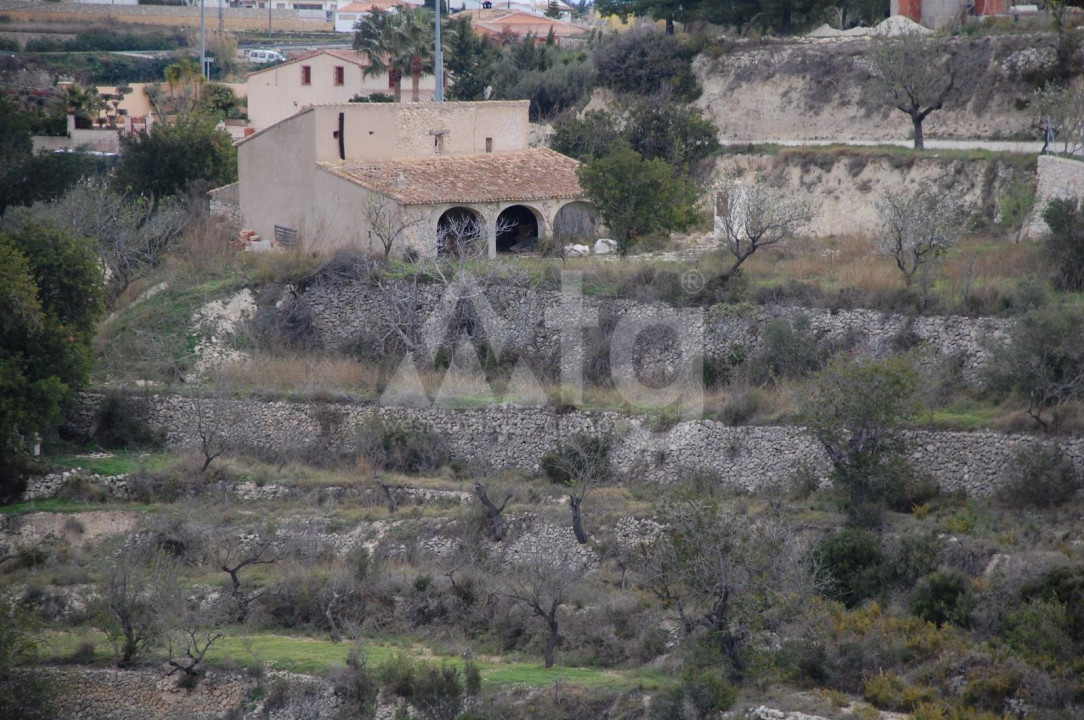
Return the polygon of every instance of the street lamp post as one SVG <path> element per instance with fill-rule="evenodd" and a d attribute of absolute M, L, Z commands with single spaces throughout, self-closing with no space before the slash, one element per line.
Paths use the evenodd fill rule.
<path fill-rule="evenodd" d="M 443 102 L 443 58 L 441 34 L 441 4 L 442 0 L 435 0 L 435 54 L 434 58 L 435 64 L 435 89 L 434 98 L 436 102 Z"/>

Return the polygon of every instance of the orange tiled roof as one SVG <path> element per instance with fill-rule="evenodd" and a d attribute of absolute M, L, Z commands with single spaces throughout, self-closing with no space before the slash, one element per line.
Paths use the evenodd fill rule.
<path fill-rule="evenodd" d="M 577 178 L 578 161 L 546 148 L 499 153 L 437 156 L 383 161 L 345 161 L 316 163 L 324 170 L 393 199 L 405 205 L 425 204 L 544 200 L 552 198 L 578 198 L 584 195 Z"/>
<path fill-rule="evenodd" d="M 414 7 L 421 5 L 422 3 L 409 0 L 359 0 L 337 9 L 337 12 L 360 13 L 367 12 L 373 8 L 374 6 L 381 10 L 386 11 L 402 5 Z"/>
<path fill-rule="evenodd" d="M 280 68 L 287 65 L 307 60 L 320 55 L 325 54 L 337 59 L 353 64 L 363 68 L 367 67 L 371 64 L 367 53 L 346 49 L 319 49 L 307 53 L 295 58 L 292 58 L 283 63 L 267 68 L 261 69 L 248 73 L 248 77 Z"/>
<path fill-rule="evenodd" d="M 491 8 L 487 9 L 465 10 L 455 15 L 470 17 L 475 27 L 485 31 L 498 33 L 504 29 L 521 35 L 531 33 L 544 38 L 552 27 L 555 37 L 564 37 L 583 34 L 587 31 L 582 27 L 569 23 L 526 11 Z"/>

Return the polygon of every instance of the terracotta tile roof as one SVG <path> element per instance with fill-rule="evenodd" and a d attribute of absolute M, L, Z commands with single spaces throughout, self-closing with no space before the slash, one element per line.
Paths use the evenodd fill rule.
<path fill-rule="evenodd" d="M 370 66 L 369 56 L 365 53 L 348 49 L 318 49 L 290 59 L 283 63 L 248 73 L 247 78 L 266 72 L 272 71 L 287 65 L 304 61 L 323 54 L 363 68 Z"/>
<path fill-rule="evenodd" d="M 556 37 L 564 37 L 583 34 L 587 32 L 585 28 L 569 23 L 526 11 L 491 8 L 487 9 L 468 10 L 457 13 L 456 16 L 469 16 L 476 28 L 491 32 L 499 32 L 505 29 L 520 35 L 531 33 L 544 38 L 552 27 Z"/>
<path fill-rule="evenodd" d="M 340 13 L 347 12 L 361 13 L 367 12 L 374 6 L 381 10 L 386 11 L 401 5 L 416 7 L 421 5 L 421 2 L 414 2 L 411 0 L 358 0 L 336 10 Z"/>
<path fill-rule="evenodd" d="M 324 170 L 405 204 L 475 203 L 507 201 L 528 201 L 555 198 L 579 198 L 584 195 L 577 178 L 578 161 L 546 148 L 488 154 L 448 155 L 385 161 L 349 161 L 316 163 Z"/>

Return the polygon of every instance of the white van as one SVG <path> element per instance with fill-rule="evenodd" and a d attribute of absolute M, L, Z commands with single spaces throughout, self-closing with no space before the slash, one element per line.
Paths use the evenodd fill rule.
<path fill-rule="evenodd" d="M 255 64 L 265 64 L 279 62 L 284 62 L 286 59 L 284 55 L 274 50 L 265 50 L 256 49 L 248 51 L 248 61 Z"/>

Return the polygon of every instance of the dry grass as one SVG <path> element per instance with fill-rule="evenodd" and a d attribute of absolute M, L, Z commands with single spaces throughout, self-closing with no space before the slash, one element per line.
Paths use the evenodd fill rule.
<path fill-rule="evenodd" d="M 284 357 L 260 356 L 218 368 L 212 380 L 215 386 L 241 390 L 259 390 L 277 393 L 295 393 L 309 395 L 344 393 L 367 396 L 376 394 L 382 385 L 381 371 L 379 367 L 347 358 L 292 354 Z"/>

